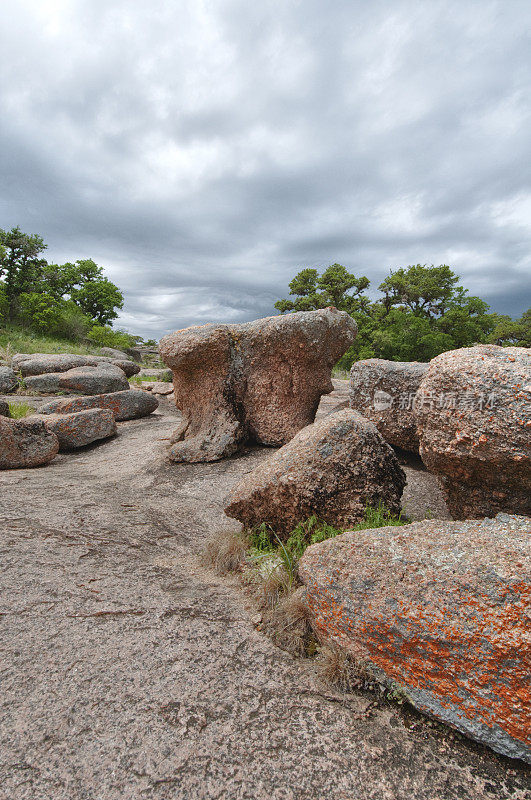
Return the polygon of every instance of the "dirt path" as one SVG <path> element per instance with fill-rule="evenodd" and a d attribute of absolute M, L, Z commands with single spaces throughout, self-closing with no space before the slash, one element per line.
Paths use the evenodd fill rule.
<path fill-rule="evenodd" d="M 239 476 L 267 454 L 263 450 L 211 465 L 170 465 L 165 458 L 166 439 L 175 426 L 175 416 L 159 413 L 147 419 L 121 424 L 118 438 L 73 455 L 62 455 L 46 468 L 0 473 L 1 576 L 0 617 L 0 799 L 5 800 L 110 800 L 184 798 L 192 799 L 309 800 L 488 798 L 526 798 L 523 768 L 453 735 L 410 720 L 392 708 L 379 708 L 369 720 L 357 718 L 369 701 L 360 695 L 348 707 L 324 698 L 315 690 L 311 662 L 296 662 L 253 628 L 244 598 L 236 587 L 200 569 L 196 559 L 209 533 L 232 524 L 222 514 L 224 497 Z"/>

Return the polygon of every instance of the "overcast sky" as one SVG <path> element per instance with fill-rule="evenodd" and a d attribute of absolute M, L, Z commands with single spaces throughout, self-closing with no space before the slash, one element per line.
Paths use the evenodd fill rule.
<path fill-rule="evenodd" d="M 43 235 L 50 262 L 92 257 L 125 292 L 125 307 L 117 324 L 150 338 L 195 323 L 248 320 L 274 313 L 273 301 L 288 294 L 288 282 L 300 268 L 338 262 L 370 278 L 374 289 L 390 269 L 414 263 L 450 264 L 470 291 L 488 300 L 496 311 L 518 315 L 531 303 L 531 4 L 528 0 L 438 2 L 423 0 L 140 0 L 3 0 L 0 33 L 0 155 L 2 167 L 0 226 Z"/>

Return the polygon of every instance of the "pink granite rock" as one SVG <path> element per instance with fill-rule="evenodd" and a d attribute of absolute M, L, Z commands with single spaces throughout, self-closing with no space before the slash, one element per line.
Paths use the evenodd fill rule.
<path fill-rule="evenodd" d="M 176 461 L 211 461 L 233 454 L 247 441 L 277 446 L 286 444 L 300 429 L 313 422 L 321 395 L 332 390 L 331 369 L 355 338 L 357 327 L 350 315 L 332 308 L 277 316 L 239 325 L 207 325 L 188 328 L 164 337 L 159 344 L 160 355 L 173 372 L 176 405 L 183 413 L 183 424 L 174 434 L 170 457 Z"/>
<path fill-rule="evenodd" d="M 314 514 L 329 524 L 341 528 L 345 528 L 363 520 L 366 506 L 377 507 L 381 502 L 394 514 L 400 513 L 400 500 L 406 479 L 393 450 L 383 439 L 373 424 L 353 410 L 345 409 L 329 415 L 300 431 L 291 441 L 246 475 L 233 491 L 225 513 L 243 523 L 247 528 L 265 521 L 283 536 L 301 522 Z"/>
<path fill-rule="evenodd" d="M 433 359 L 417 393 L 415 404 L 421 456 L 428 469 L 440 478 L 450 512 L 457 519 L 491 516 L 500 511 L 531 515 L 531 352 L 525 348 L 481 345 L 447 352 Z"/>

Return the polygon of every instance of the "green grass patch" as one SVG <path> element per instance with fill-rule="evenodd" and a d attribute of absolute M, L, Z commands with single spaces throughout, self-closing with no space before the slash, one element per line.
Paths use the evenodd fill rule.
<path fill-rule="evenodd" d="M 2 354 L 3 350 L 13 355 L 17 353 L 72 353 L 82 355 L 91 355 L 98 354 L 99 348 L 85 345 L 66 340 L 40 335 L 16 326 L 9 327 L 0 329 L 0 358 L 6 360 Z"/>
<path fill-rule="evenodd" d="M 22 402 L 18 403 L 12 402 L 8 402 L 9 407 L 10 417 L 13 419 L 20 419 L 25 417 L 31 414 L 35 413 L 35 408 L 29 404 Z"/>
<path fill-rule="evenodd" d="M 168 383 L 172 382 L 172 378 L 168 374 L 157 376 L 159 375 L 135 375 L 130 378 L 130 382 L 140 384 L 144 382 L 161 382 Z"/>

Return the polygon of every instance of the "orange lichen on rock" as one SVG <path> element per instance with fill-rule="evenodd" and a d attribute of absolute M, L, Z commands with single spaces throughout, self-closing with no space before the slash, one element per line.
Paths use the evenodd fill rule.
<path fill-rule="evenodd" d="M 300 562 L 300 574 L 306 586 L 307 603 L 317 635 L 324 641 L 332 641 L 371 666 L 382 679 L 400 685 L 414 705 L 507 755 L 531 761 L 531 690 L 528 682 L 531 665 L 530 611 L 531 589 L 531 519 L 501 515 L 495 520 L 459 522 L 427 521 L 400 528 L 385 528 L 346 534 L 308 549 Z"/>

